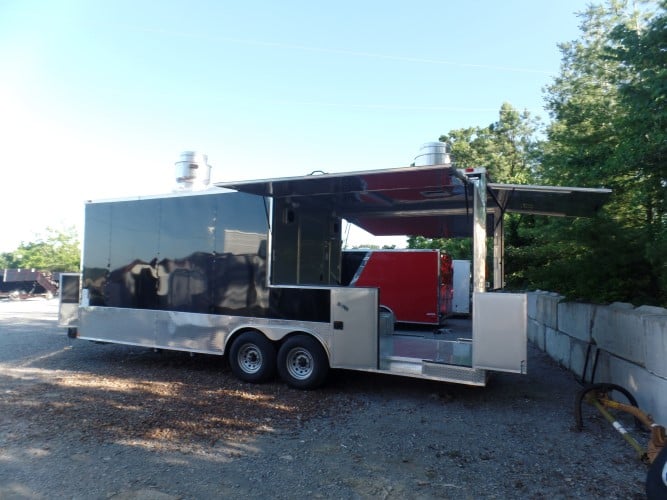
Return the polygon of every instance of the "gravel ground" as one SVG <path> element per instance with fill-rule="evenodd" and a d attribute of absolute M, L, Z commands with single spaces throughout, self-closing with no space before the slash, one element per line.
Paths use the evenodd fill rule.
<path fill-rule="evenodd" d="M 643 499 L 646 469 L 629 445 L 592 409 L 585 409 L 585 431 L 574 432 L 573 400 L 580 387 L 573 377 L 535 349 L 530 348 L 529 375 L 498 374 L 485 389 L 354 372 L 333 371 L 325 387 L 316 391 L 296 391 L 278 382 L 254 386 L 236 381 L 219 358 L 69 340 L 55 322 L 57 300 L 34 299 L 20 302 L 0 302 L 0 499 L 193 499 L 239 497 L 260 498 L 568 498 Z M 647 436 L 632 434 L 645 444 Z"/>

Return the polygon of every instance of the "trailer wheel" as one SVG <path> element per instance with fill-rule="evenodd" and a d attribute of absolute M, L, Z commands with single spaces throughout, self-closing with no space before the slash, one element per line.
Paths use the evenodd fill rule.
<path fill-rule="evenodd" d="M 235 376 L 243 381 L 256 383 L 266 381 L 274 377 L 276 368 L 276 350 L 274 344 L 260 333 L 255 331 L 249 331 L 241 334 L 232 344 L 229 355 L 229 361 L 230 367 Z"/>
<path fill-rule="evenodd" d="M 282 380 L 292 387 L 299 389 L 313 389 L 319 387 L 325 381 L 329 368 L 328 359 L 324 350 L 317 340 L 309 336 L 303 335 L 298 335 L 287 339 L 278 350 L 278 372 Z"/>

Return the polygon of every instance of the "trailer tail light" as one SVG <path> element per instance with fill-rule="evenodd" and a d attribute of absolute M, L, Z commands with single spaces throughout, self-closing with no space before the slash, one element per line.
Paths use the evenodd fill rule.
<path fill-rule="evenodd" d="M 440 253 L 440 283 L 443 285 L 452 285 L 453 279 L 453 264 L 451 256 L 445 253 Z"/>

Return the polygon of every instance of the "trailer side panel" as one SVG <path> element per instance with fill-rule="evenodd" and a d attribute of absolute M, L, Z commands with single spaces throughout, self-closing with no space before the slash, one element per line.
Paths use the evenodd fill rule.
<path fill-rule="evenodd" d="M 239 193 L 218 193 L 207 195 L 171 197 L 87 204 L 86 209 L 86 227 L 84 245 L 83 289 L 87 291 L 87 305 L 129 309 L 160 310 L 217 314 L 262 315 L 269 310 L 269 291 L 266 280 L 266 251 L 268 235 L 268 222 L 263 198 Z"/>

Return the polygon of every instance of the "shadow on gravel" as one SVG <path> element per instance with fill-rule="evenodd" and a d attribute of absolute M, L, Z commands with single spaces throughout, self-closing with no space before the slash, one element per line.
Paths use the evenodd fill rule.
<path fill-rule="evenodd" d="M 82 345 L 76 342 L 74 346 L 33 357 L 31 361 L 5 369 L 0 381 L 6 395 L 0 401 L 2 419 L 29 421 L 30 432 L 40 433 L 41 429 L 56 428 L 61 432 L 78 434 L 82 440 L 112 441 L 134 446 L 144 446 L 172 444 L 175 449 L 196 446 L 212 446 L 219 442 L 248 438 L 256 434 L 299 424 L 314 417 L 326 415 L 333 411 L 332 399 L 338 396 L 337 391 L 325 390 L 317 393 L 291 390 L 279 382 L 260 385 L 249 385 L 238 381 L 223 367 L 221 358 L 201 355 L 193 357 L 179 353 L 156 353 L 149 350 L 109 345 Z"/>

